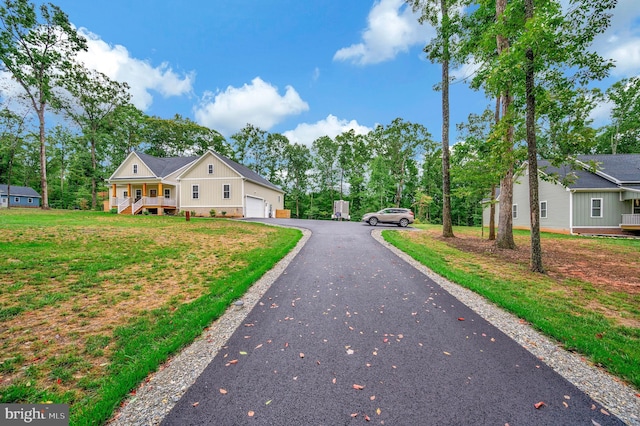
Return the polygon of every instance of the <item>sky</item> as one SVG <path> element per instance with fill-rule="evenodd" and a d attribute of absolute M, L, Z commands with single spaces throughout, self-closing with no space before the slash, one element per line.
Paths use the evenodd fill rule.
<path fill-rule="evenodd" d="M 416 14 L 400 0 L 51 0 L 68 15 L 71 22 L 88 40 L 89 50 L 78 57 L 88 66 L 104 73 L 111 78 L 129 83 L 133 104 L 149 115 L 170 119 L 177 114 L 218 131 L 228 138 L 248 123 L 272 133 L 282 133 L 292 142 L 309 145 L 323 134 L 332 137 L 350 129 L 365 134 L 379 124 L 388 125 L 396 118 L 425 125 L 436 141 L 441 141 L 441 94 L 432 89 L 441 79 L 440 65 L 428 62 L 422 49 L 435 32 L 431 27 L 419 25 Z M 595 40 L 594 49 L 606 58 L 615 59 L 617 66 L 609 78 L 599 84 L 605 88 L 622 78 L 640 75 L 640 0 L 618 0 L 611 27 Z M 451 86 L 451 143 L 456 141 L 455 124 L 465 122 L 470 113 L 480 114 L 491 102 L 483 93 L 474 91 L 460 79 Z M 602 105 L 593 113 L 596 124 L 606 122 L 609 106 Z M 466 66 L 452 73 L 459 77 L 469 74 Z"/>

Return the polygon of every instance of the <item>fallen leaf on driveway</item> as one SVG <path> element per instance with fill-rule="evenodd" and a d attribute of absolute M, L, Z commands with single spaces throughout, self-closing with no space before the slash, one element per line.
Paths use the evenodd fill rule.
<path fill-rule="evenodd" d="M 353 386 L 352 387 L 357 390 L 363 390 L 365 386 L 357 384 L 353 384 Z"/>
<path fill-rule="evenodd" d="M 609 416 L 611 414 L 605 410 L 606 409 L 602 409 L 604 408 L 600 409 L 600 412 L 605 415 Z"/>
<path fill-rule="evenodd" d="M 352 413 L 351 416 L 353 418 L 357 417 L 358 415 L 358 413 Z"/>
<path fill-rule="evenodd" d="M 225 364 L 225 366 L 234 365 L 238 363 L 238 361 L 239 360 L 236 359 L 232 360 Z"/>
<path fill-rule="evenodd" d="M 375 395 L 372 395 L 370 398 L 371 401 L 375 400 L 376 396 L 375 398 Z"/>
<path fill-rule="evenodd" d="M 450 356 L 451 354 L 449 352 L 443 351 L 444 354 Z"/>
<path fill-rule="evenodd" d="M 378 407 L 376 411 L 377 415 L 380 415 L 381 413 L 381 409 L 379 408 Z"/>
<path fill-rule="evenodd" d="M 197 407 L 199 404 L 199 402 L 194 402 L 192 405 L 193 407 Z"/>
<path fill-rule="evenodd" d="M 365 414 L 365 416 L 364 417 L 367 422 L 371 421 L 370 420 L 369 416 Z"/>
<path fill-rule="evenodd" d="M 255 412 L 253 411 L 248 411 L 247 415 L 250 417 L 253 417 L 255 414 Z"/>
<path fill-rule="evenodd" d="M 545 405 L 547 405 L 542 401 L 539 402 L 533 405 L 537 409 L 539 409 Z"/>
<path fill-rule="evenodd" d="M 460 317 L 459 316 L 458 321 L 463 321 L 466 319 L 462 317 Z"/>
<path fill-rule="evenodd" d="M 299 354 L 300 358 L 304 358 L 305 357 L 304 353 L 300 352 L 302 353 Z"/>

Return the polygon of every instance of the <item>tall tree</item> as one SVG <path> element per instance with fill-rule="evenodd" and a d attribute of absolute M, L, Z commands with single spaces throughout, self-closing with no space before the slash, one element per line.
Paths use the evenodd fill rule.
<path fill-rule="evenodd" d="M 231 154 L 230 149 L 224 138 L 219 132 L 197 124 L 189 119 L 176 114 L 172 119 L 165 119 L 157 117 L 147 117 L 144 122 L 145 148 L 146 153 L 154 156 L 163 157 L 194 156 L 201 155 L 209 149 L 213 150 L 225 156 Z"/>
<path fill-rule="evenodd" d="M 10 208 L 11 202 L 11 187 L 13 168 L 16 157 L 20 149 L 23 145 L 25 126 L 25 117 L 15 113 L 4 107 L 0 112 L 0 157 L 3 161 L 0 164 L 0 176 L 4 176 L 4 181 L 7 181 L 7 207 Z M 5 168 L 6 166 L 6 170 L 1 170 Z"/>
<path fill-rule="evenodd" d="M 128 104 L 131 97 L 128 91 L 128 85 L 112 80 L 103 73 L 88 69 L 81 65 L 75 63 L 62 81 L 62 85 L 68 92 L 68 96 L 58 96 L 54 105 L 62 109 L 67 116 L 80 128 L 88 144 L 91 157 L 91 208 L 95 210 L 97 203 L 97 180 L 101 177 L 98 168 L 99 161 L 98 154 L 98 143 L 105 139 L 102 134 L 105 130 L 107 117 L 118 107 Z"/>
<path fill-rule="evenodd" d="M 42 208 L 49 209 L 47 182 L 47 166 L 45 120 L 45 112 L 54 95 L 54 89 L 60 76 L 70 67 L 71 62 L 78 51 L 87 49 L 86 41 L 70 23 L 66 14 L 58 7 L 52 4 L 42 4 L 37 11 L 35 5 L 26 0 L 5 0 L 0 7 L 0 61 L 24 91 L 26 98 L 38 117 L 39 125 L 40 159 L 40 173 L 42 200 Z"/>
<path fill-rule="evenodd" d="M 640 152 L 640 76 L 619 80 L 606 90 L 605 95 L 607 100 L 612 104 L 612 108 L 610 116 L 611 120 L 610 124 L 601 129 L 599 148 L 599 152 L 607 152 L 612 154 L 623 153 L 635 153 Z"/>
<path fill-rule="evenodd" d="M 386 165 L 387 171 L 394 185 L 395 193 L 392 201 L 398 208 L 402 202 L 406 185 L 409 179 L 418 173 L 410 173 L 416 169 L 415 165 L 431 142 L 431 136 L 425 127 L 419 124 L 406 122 L 399 118 L 395 118 L 389 126 L 378 125 L 369 135 L 378 155 Z M 413 191 L 408 192 L 413 195 Z"/>
<path fill-rule="evenodd" d="M 308 188 L 309 180 L 309 176 L 308 172 L 312 165 L 311 157 L 309 148 L 301 144 L 288 144 L 285 149 L 284 154 L 284 168 L 286 171 L 288 185 L 287 186 L 289 197 L 293 200 L 295 208 L 295 217 L 300 218 L 302 213 L 301 210 L 301 204 L 305 197 Z"/>
<path fill-rule="evenodd" d="M 442 95 L 442 170 L 443 203 L 442 220 L 444 237 L 454 237 L 451 215 L 451 188 L 450 165 L 449 132 L 450 128 L 449 95 L 449 86 L 450 82 L 449 71 L 453 57 L 452 52 L 455 48 L 455 36 L 460 30 L 461 16 L 459 12 L 468 1 L 463 0 L 407 0 L 412 6 L 414 11 L 420 11 L 421 15 L 419 19 L 421 23 L 428 22 L 436 29 L 437 35 L 425 48 L 428 58 L 433 62 L 441 62 L 441 79 L 440 88 Z"/>

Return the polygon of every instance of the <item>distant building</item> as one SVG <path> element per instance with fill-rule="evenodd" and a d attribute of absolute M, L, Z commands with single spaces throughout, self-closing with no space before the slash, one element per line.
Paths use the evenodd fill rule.
<path fill-rule="evenodd" d="M 39 208 L 41 203 L 41 195 L 33 189 L 29 187 L 17 186 L 11 185 L 11 186 L 4 184 L 0 184 L 0 208 L 15 207 Z"/>
<path fill-rule="evenodd" d="M 235 162 L 220 154 L 210 150 L 201 156 L 187 157 L 159 158 L 139 152 L 131 152 L 128 156 L 107 181 L 111 185 L 110 208 L 117 209 L 118 214 L 139 214 L 145 210 L 152 214 L 174 214 L 180 211 L 194 212 L 197 216 L 210 216 L 214 210 L 217 216 L 255 218 L 275 217 L 275 211 L 283 209 L 284 199 L 284 191 L 247 167 Z"/>
<path fill-rule="evenodd" d="M 540 227 L 541 231 L 575 234 L 637 234 L 640 230 L 640 154 L 603 154 L 599 155 L 578 155 L 576 166 L 566 165 L 554 167 L 546 161 L 539 161 L 539 195 Z M 530 229 L 528 170 L 527 163 L 514 178 L 512 215 L 514 229 Z M 483 214 L 483 221 L 485 225 L 489 223 L 489 204 L 486 202 Z M 543 175 L 554 175 L 561 180 L 566 179 L 566 184 L 545 179 Z M 591 161 L 596 164 L 595 170 L 589 166 Z M 497 213 L 500 198 L 498 194 L 496 209 Z"/>

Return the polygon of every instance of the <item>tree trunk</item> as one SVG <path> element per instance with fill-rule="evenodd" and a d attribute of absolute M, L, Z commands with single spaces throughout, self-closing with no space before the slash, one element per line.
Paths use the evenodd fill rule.
<path fill-rule="evenodd" d="M 37 111 L 39 122 L 40 157 L 40 166 L 41 188 L 42 203 L 41 208 L 44 209 L 49 209 L 48 196 L 47 173 L 46 141 L 45 132 L 45 106 L 41 102 L 40 107 Z"/>
<path fill-rule="evenodd" d="M 530 46 L 526 51 L 526 63 L 525 68 L 526 76 L 526 134 L 528 150 L 529 182 L 529 192 L 531 236 L 530 268 L 532 272 L 544 273 L 541 244 L 540 237 L 538 179 L 537 154 L 537 150 L 535 128 L 535 106 L 534 53 Z M 532 19 L 534 12 L 533 0 L 525 0 L 525 16 L 527 20 Z"/>
<path fill-rule="evenodd" d="M 498 224 L 497 247 L 505 249 L 515 249 L 515 243 L 513 238 L 512 217 L 513 185 L 514 165 L 510 164 L 500 184 L 499 224 Z M 502 119 L 510 119 L 509 109 L 512 101 L 512 96 L 507 88 L 501 95 L 502 103 Z M 513 125 L 510 121 L 504 141 L 506 145 L 506 155 L 510 156 L 513 150 L 514 130 Z M 500 34 L 497 35 L 497 50 L 499 55 L 504 51 L 509 49 L 509 43 L 508 39 Z M 506 8 L 507 0 L 496 0 L 496 19 L 500 20 Z"/>
<path fill-rule="evenodd" d="M 492 241 L 496 240 L 495 225 L 495 212 L 496 190 L 496 186 L 492 184 L 491 190 L 490 203 L 490 207 L 489 230 L 489 235 L 488 239 Z"/>
<path fill-rule="evenodd" d="M 442 116 L 443 120 L 442 129 L 442 161 L 443 183 L 443 237 L 448 238 L 455 237 L 452 227 L 451 206 L 451 199 L 450 190 L 451 186 L 450 177 L 449 127 L 449 27 L 449 21 L 447 0 L 440 0 L 442 19 L 443 40 L 442 71 Z"/>
<path fill-rule="evenodd" d="M 91 183 L 92 201 L 91 206 L 92 210 L 96 210 L 97 202 L 97 194 L 96 181 L 97 167 L 96 154 L 95 131 L 93 136 L 92 134 L 90 145 L 91 143 L 91 150 L 92 172 Z M 147 196 L 144 193 L 143 196 Z"/>

